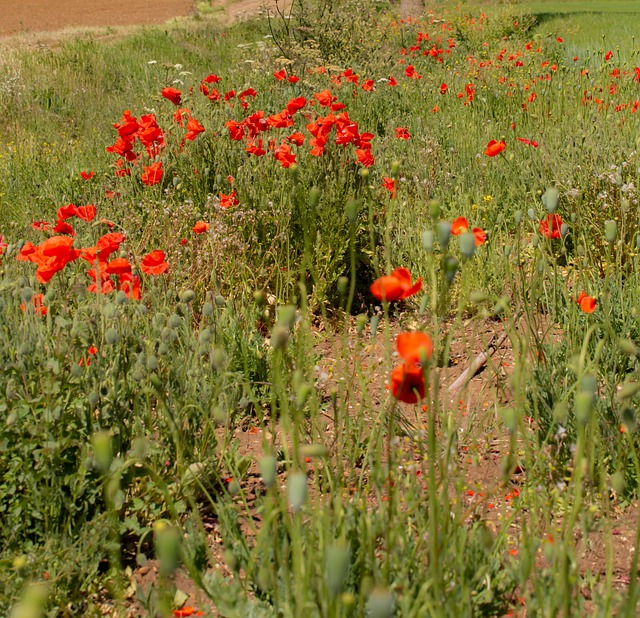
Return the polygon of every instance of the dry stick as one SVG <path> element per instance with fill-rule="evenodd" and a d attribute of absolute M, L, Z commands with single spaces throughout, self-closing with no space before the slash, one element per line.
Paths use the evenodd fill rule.
<path fill-rule="evenodd" d="M 508 332 L 505 332 L 498 341 L 489 343 L 488 347 L 486 352 L 482 352 L 476 356 L 469 366 L 463 372 L 448 388 L 448 392 L 450 395 L 454 395 L 468 384 L 468 383 L 484 366 L 488 360 L 505 341 L 508 337 Z"/>

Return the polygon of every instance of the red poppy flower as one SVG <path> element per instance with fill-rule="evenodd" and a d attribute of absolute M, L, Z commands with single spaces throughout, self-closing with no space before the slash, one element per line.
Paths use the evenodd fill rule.
<path fill-rule="evenodd" d="M 172 87 L 168 87 L 163 89 L 162 89 L 161 93 L 163 97 L 167 99 L 173 103 L 177 106 L 180 105 L 182 95 L 181 91 Z"/>
<path fill-rule="evenodd" d="M 546 218 L 540 221 L 539 229 L 541 234 L 546 238 L 551 239 L 559 239 L 561 236 L 561 228 L 563 223 L 560 215 L 554 213 L 546 215 Z"/>
<path fill-rule="evenodd" d="M 411 284 L 411 276 L 408 268 L 400 267 L 392 272 L 390 276 L 383 276 L 374 281 L 370 288 L 371 292 L 377 299 L 390 302 L 395 300 L 407 298 L 414 295 L 420 291 L 422 286 L 422 278 L 419 278 L 415 283 Z"/>
<path fill-rule="evenodd" d="M 91 179 L 95 176 L 95 172 L 91 171 L 88 174 L 86 171 L 82 171 L 81 173 L 81 177 L 85 180 L 87 181 Z"/>
<path fill-rule="evenodd" d="M 31 225 L 31 227 L 35 230 L 42 231 L 46 231 L 50 228 L 50 223 L 46 221 L 33 221 Z"/>
<path fill-rule="evenodd" d="M 195 140 L 196 137 L 205 130 L 199 121 L 194 118 L 189 118 L 187 125 L 187 134 L 185 135 L 185 139 L 190 141 Z"/>
<path fill-rule="evenodd" d="M 374 80 L 372 79 L 371 79 L 364 81 L 361 87 L 363 91 L 374 91 L 375 89 L 374 84 Z"/>
<path fill-rule="evenodd" d="M 469 231 L 469 223 L 465 217 L 458 217 L 451 223 L 451 234 L 456 236 Z M 486 241 L 487 235 L 485 231 L 478 227 L 475 227 L 471 230 L 474 235 L 476 246 L 481 246 Z"/>
<path fill-rule="evenodd" d="M 401 358 L 407 362 L 420 363 L 431 358 L 433 351 L 433 343 L 430 337 L 425 333 L 417 331 L 401 333 L 396 337 L 396 347 Z"/>
<path fill-rule="evenodd" d="M 397 86 L 397 81 L 394 77 L 390 77 L 388 81 L 388 86 L 393 87 Z"/>
<path fill-rule="evenodd" d="M 199 611 L 196 611 L 193 607 L 189 606 L 184 606 L 183 608 L 171 611 L 176 618 L 180 618 L 194 616 L 203 616 L 203 612 Z"/>
<path fill-rule="evenodd" d="M 240 203 L 236 196 L 236 192 L 234 189 L 228 196 L 220 192 L 220 207 L 225 208 L 230 208 Z"/>
<path fill-rule="evenodd" d="M 442 83 L 440 87 L 440 94 L 443 95 L 447 93 L 448 87 L 446 83 Z"/>
<path fill-rule="evenodd" d="M 383 180 L 383 187 L 390 193 L 390 197 L 392 200 L 395 196 L 396 192 L 396 182 L 395 180 L 391 178 L 383 177 L 382 182 Z"/>
<path fill-rule="evenodd" d="M 273 73 L 274 76 L 276 80 L 281 81 L 285 80 L 286 78 L 286 72 L 285 70 L 281 70 Z"/>
<path fill-rule="evenodd" d="M 43 305 L 43 293 L 35 294 L 32 299 L 32 302 L 36 315 L 41 315 L 43 316 L 47 314 L 48 308 Z M 24 313 L 26 310 L 26 304 L 22 303 L 20 306 L 21 309 Z"/>
<path fill-rule="evenodd" d="M 293 115 L 293 114 L 302 109 L 306 106 L 307 102 L 306 97 L 299 97 L 289 100 L 286 106 L 288 112 Z"/>
<path fill-rule="evenodd" d="M 305 136 L 301 133 L 299 132 L 295 132 L 287 137 L 287 140 L 291 143 L 296 144 L 294 145 L 301 146 L 304 142 Z"/>
<path fill-rule="evenodd" d="M 128 298 L 135 300 L 140 300 L 141 298 L 139 277 L 131 275 L 131 273 L 123 273 L 118 277 L 119 285 L 119 290 L 124 291 Z"/>
<path fill-rule="evenodd" d="M 320 106 L 326 107 L 330 107 L 337 98 L 332 94 L 330 90 L 326 89 L 319 93 L 315 93 L 314 96 L 319 102 Z"/>
<path fill-rule="evenodd" d="M 356 155 L 358 162 L 362 164 L 365 167 L 371 167 L 374 163 L 374 158 L 369 147 L 368 149 L 356 149 Z"/>
<path fill-rule="evenodd" d="M 143 173 L 141 176 L 141 180 L 145 185 L 150 186 L 156 185 L 160 182 L 163 175 L 162 162 L 158 161 L 149 166 L 143 166 Z"/>
<path fill-rule="evenodd" d="M 300 78 L 298 76 L 292 75 L 287 78 L 287 80 L 288 82 L 294 84 L 298 82 Z"/>
<path fill-rule="evenodd" d="M 73 217 L 77 215 L 77 207 L 73 204 L 69 204 L 58 209 L 57 213 L 57 217 L 59 221 L 63 221 L 69 218 Z"/>
<path fill-rule="evenodd" d="M 19 261 L 29 261 L 33 262 L 32 255 L 37 251 L 38 247 L 34 246 L 29 240 L 23 246 L 16 258 Z"/>
<path fill-rule="evenodd" d="M 87 222 L 91 222 L 95 218 L 97 211 L 96 207 L 90 203 L 89 205 L 77 207 L 76 212 L 76 216 L 80 219 Z"/>
<path fill-rule="evenodd" d="M 207 232 L 209 229 L 209 224 L 203 221 L 199 221 L 193 226 L 192 231 L 197 234 L 201 234 Z"/>
<path fill-rule="evenodd" d="M 537 148 L 540 145 L 535 141 L 519 137 L 517 137 L 516 140 L 527 145 Z"/>
<path fill-rule="evenodd" d="M 421 79 L 422 77 L 421 75 L 417 73 L 414 66 L 412 65 L 408 65 L 405 69 L 405 76 L 412 79 Z"/>
<path fill-rule="evenodd" d="M 414 404 L 425 397 L 426 389 L 423 370 L 421 366 L 410 362 L 395 367 L 391 374 L 391 390 L 393 397 L 405 403 Z"/>
<path fill-rule="evenodd" d="M 610 50 L 608 51 L 607 51 L 604 57 L 605 62 L 606 61 L 609 61 L 613 56 L 613 52 Z"/>
<path fill-rule="evenodd" d="M 154 250 L 143 258 L 141 262 L 141 268 L 142 272 L 148 275 L 158 275 L 167 271 L 169 267 L 168 263 L 164 261 L 165 255 L 162 250 Z"/>
<path fill-rule="evenodd" d="M 583 290 L 575 301 L 579 304 L 582 311 L 589 314 L 595 312 L 597 305 L 597 300 L 593 297 L 588 296 Z"/>
<path fill-rule="evenodd" d="M 61 234 L 68 234 L 72 236 L 76 235 L 74 228 L 64 220 L 58 220 L 52 230 L 54 233 Z"/>
<path fill-rule="evenodd" d="M 279 148 L 274 151 L 274 158 L 279 161 L 283 168 L 289 168 L 292 164 L 296 163 L 296 155 L 291 152 L 291 147 L 286 144 L 281 144 Z"/>
<path fill-rule="evenodd" d="M 488 144 L 486 150 L 485 148 L 484 154 L 490 157 L 494 157 L 501 153 L 506 147 L 506 143 L 502 139 L 501 141 L 491 140 Z"/>
<path fill-rule="evenodd" d="M 126 258 L 116 258 L 109 262 L 106 267 L 105 272 L 109 274 L 117 274 L 130 273 L 132 269 L 132 266 Z"/>
<path fill-rule="evenodd" d="M 408 140 L 411 136 L 408 131 L 409 130 L 405 127 L 398 127 L 400 128 L 395 128 L 395 133 L 396 133 L 395 137 L 398 139 Z"/>

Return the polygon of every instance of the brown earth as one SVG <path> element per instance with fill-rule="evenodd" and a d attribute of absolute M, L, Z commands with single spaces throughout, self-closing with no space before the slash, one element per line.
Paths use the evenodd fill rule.
<path fill-rule="evenodd" d="M 163 23 L 172 18 L 189 15 L 194 9 L 194 0 L 156 0 L 152 2 L 139 0 L 60 0 L 0 0 L 0 37 L 36 32 L 55 31 L 67 28 L 109 26 L 149 25 Z"/>

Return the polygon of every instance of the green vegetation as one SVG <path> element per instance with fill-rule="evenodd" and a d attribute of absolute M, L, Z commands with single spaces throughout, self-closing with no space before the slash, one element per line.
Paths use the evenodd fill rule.
<path fill-rule="evenodd" d="M 222 30 L 217 21 L 202 18 L 170 29 L 149 29 L 116 41 L 77 40 L 52 51 L 12 51 L 0 64 L 0 508 L 0 614 L 16 616 L 128 615 L 313 616 L 630 616 L 637 614 L 638 523 L 640 363 L 640 232 L 638 215 L 640 70 L 629 26 L 635 2 L 603 2 L 524 3 L 440 6 L 429 17 L 399 20 L 396 6 L 359 0 L 296 0 L 291 19 L 254 20 Z M 455 391 L 450 385 L 484 351 L 486 368 Z"/>

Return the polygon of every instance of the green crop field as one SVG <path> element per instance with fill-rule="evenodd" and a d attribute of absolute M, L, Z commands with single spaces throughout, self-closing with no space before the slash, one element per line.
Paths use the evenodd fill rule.
<path fill-rule="evenodd" d="M 0 532 L 0 614 L 17 618 L 72 616 L 376 617 L 637 616 L 640 601 L 638 562 L 640 551 L 640 272 L 640 59 L 635 38 L 640 2 L 428 2 L 409 18 L 405 4 L 363 0 L 295 0 L 289 12 L 224 25 L 217 11 L 204 11 L 186 20 L 106 39 L 84 34 L 46 50 L 0 46 Z"/>

